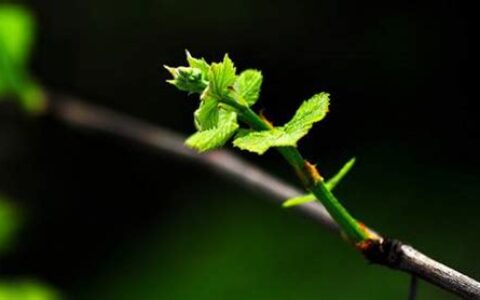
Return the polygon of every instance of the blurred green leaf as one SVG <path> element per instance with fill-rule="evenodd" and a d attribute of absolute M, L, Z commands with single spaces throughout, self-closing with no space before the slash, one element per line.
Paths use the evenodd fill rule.
<path fill-rule="evenodd" d="M 237 137 L 234 141 L 235 146 L 243 150 L 247 150 L 261 155 L 271 147 L 288 146 L 296 146 L 297 142 L 304 136 L 306 135 L 313 125 L 315 123 L 323 119 L 328 111 L 329 99 L 329 93 L 320 93 L 315 95 L 307 101 L 303 102 L 293 117 L 288 123 L 281 127 L 277 127 L 270 130 L 260 131 L 254 131 Z"/>
<path fill-rule="evenodd" d="M 60 298 L 59 294 L 55 291 L 49 287 L 43 284 L 33 281 L 25 281 L 21 282 L 0 282 L 0 300 L 59 300 Z"/>
<path fill-rule="evenodd" d="M 24 66 L 28 61 L 34 37 L 35 25 L 31 13 L 27 10 L 19 6 L 9 5 L 0 5 L 0 43 L 3 54 L 8 56 L 13 63 L 18 66 Z"/>
<path fill-rule="evenodd" d="M 27 66 L 34 39 L 35 31 L 35 23 L 33 17 L 29 11 L 21 6 L 13 5 L 0 5 L 0 100 L 8 95 L 16 98 L 26 110 L 34 112 L 41 110 L 44 106 L 44 96 L 40 86 L 30 78 Z"/>
<path fill-rule="evenodd" d="M 6 197 L 0 195 L 0 253 L 6 249 L 11 245 L 16 232 L 19 227 L 20 223 L 20 217 L 16 209 Z"/>

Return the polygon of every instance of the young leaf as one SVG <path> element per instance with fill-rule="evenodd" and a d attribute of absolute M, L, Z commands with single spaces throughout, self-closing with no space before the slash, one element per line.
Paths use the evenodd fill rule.
<path fill-rule="evenodd" d="M 202 79 L 202 72 L 200 69 L 191 67 L 180 67 L 174 68 L 164 65 L 165 69 L 172 75 L 173 79 L 166 81 L 175 86 L 180 90 L 185 91 L 192 93 L 197 93 L 201 94 L 205 89 L 209 83 Z"/>
<path fill-rule="evenodd" d="M 194 120 L 197 130 L 201 131 L 210 129 L 216 126 L 218 122 L 219 111 L 218 106 L 218 102 L 216 99 L 206 96 L 201 102 L 199 107 L 194 113 Z"/>
<path fill-rule="evenodd" d="M 257 70 L 249 69 L 251 70 L 246 70 L 241 73 L 238 77 L 234 85 L 235 89 L 240 95 L 248 104 L 249 107 L 255 104 L 259 97 L 261 85 L 263 80 L 263 77 L 261 72 Z"/>
<path fill-rule="evenodd" d="M 190 67 L 199 69 L 202 73 L 203 80 L 207 80 L 208 76 L 209 69 L 210 67 L 208 63 L 206 62 L 204 58 L 199 58 L 201 59 L 195 58 L 193 57 L 187 49 L 186 52 L 187 60 L 188 62 Z"/>
<path fill-rule="evenodd" d="M 278 127 L 270 130 L 260 131 L 252 131 L 248 133 L 243 133 L 243 135 L 235 138 L 233 145 L 243 150 L 247 150 L 261 155 L 265 152 L 271 147 L 278 146 L 289 146 L 295 144 L 296 140 L 291 137 L 282 127 Z"/>
<path fill-rule="evenodd" d="M 329 94 L 325 93 L 319 93 L 303 103 L 297 111 L 292 119 L 288 123 L 281 127 L 277 127 L 270 130 L 260 131 L 254 131 L 239 137 L 234 140 L 234 145 L 240 149 L 262 154 L 270 148 L 272 147 L 287 146 L 296 146 L 297 142 L 305 135 L 306 135 L 314 123 L 323 119 L 328 111 L 329 98 Z"/>
<path fill-rule="evenodd" d="M 207 130 L 199 131 L 188 138 L 186 142 L 186 145 L 191 148 L 198 150 L 199 152 L 203 152 L 211 150 L 218 148 L 222 146 L 231 138 L 238 128 L 237 117 L 235 112 L 220 110 L 219 113 L 217 126 Z"/>
<path fill-rule="evenodd" d="M 304 195 L 296 197 L 289 199 L 284 202 L 283 201 L 282 207 L 287 208 L 288 208 L 311 202 L 317 200 L 315 196 L 312 194 L 307 194 L 305 195 Z"/>
<path fill-rule="evenodd" d="M 333 190 L 341 181 L 345 176 L 352 168 L 354 166 L 356 159 L 352 158 L 330 179 L 326 182 L 326 185 L 329 190 Z"/>
<path fill-rule="evenodd" d="M 284 126 L 287 133 L 294 136 L 296 140 L 298 140 L 305 135 L 306 135 L 313 125 L 315 123 L 322 120 L 325 116 L 328 111 L 329 101 L 329 94 L 323 92 L 313 96 L 308 100 L 302 103 L 302 104 L 296 112 L 293 118 Z"/>
<path fill-rule="evenodd" d="M 228 93 L 227 89 L 232 86 L 235 81 L 236 77 L 235 72 L 235 68 L 233 63 L 227 53 L 224 57 L 223 62 L 219 63 L 212 63 L 208 75 L 208 80 L 210 84 L 209 88 L 212 94 L 218 98 L 222 98 Z"/>

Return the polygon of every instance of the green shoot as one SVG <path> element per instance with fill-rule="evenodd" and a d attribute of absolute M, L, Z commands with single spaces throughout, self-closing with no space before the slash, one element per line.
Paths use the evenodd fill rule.
<path fill-rule="evenodd" d="M 314 124 L 324 119 L 329 109 L 330 97 L 328 93 L 323 92 L 316 94 L 302 103 L 290 121 L 282 126 L 274 126 L 251 109 L 259 98 L 263 77 L 260 71 L 251 69 L 243 71 L 240 75 L 236 75 L 236 69 L 231 59 L 226 54 L 221 62 L 208 63 L 202 58 L 194 58 L 187 50 L 187 58 L 188 66 L 174 68 L 166 67 L 174 79 L 167 81 L 182 91 L 199 95 L 199 107 L 194 114 L 194 121 L 197 132 L 187 139 L 186 145 L 201 152 L 220 148 L 232 139 L 235 147 L 262 155 L 270 148 L 276 148 L 285 159 L 293 168 L 309 194 L 289 200 L 283 206 L 292 206 L 319 199 L 339 225 L 350 241 L 356 244 L 372 239 L 380 239 L 366 230 L 338 201 L 331 191 L 349 171 L 354 164 L 354 160 L 349 161 L 331 180 L 325 183 L 314 165 L 305 160 L 297 149 L 298 141 L 307 134 Z"/>

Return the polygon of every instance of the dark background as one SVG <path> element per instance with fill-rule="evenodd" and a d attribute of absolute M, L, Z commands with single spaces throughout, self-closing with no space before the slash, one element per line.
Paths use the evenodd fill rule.
<path fill-rule="evenodd" d="M 184 65 L 184 49 L 210 60 L 219 60 L 227 51 L 240 70 L 251 67 L 262 69 L 265 78 L 260 102 L 256 106 L 278 125 L 288 120 L 301 101 L 322 90 L 332 94 L 331 113 L 301 144 L 301 148 L 327 177 L 354 155 L 359 163 L 338 190 L 338 195 L 355 216 L 388 235 L 398 237 L 476 278 L 480 278 L 478 135 L 471 48 L 472 39 L 470 10 L 474 9 L 459 1 L 263 1 L 181 1 L 34 0 L 23 2 L 33 8 L 40 26 L 32 63 L 33 74 L 46 86 L 187 134 L 193 132 L 192 113 L 198 101 L 164 83 L 168 76 L 161 65 Z M 162 155 L 113 137 L 68 127 L 48 117 L 30 118 L 11 105 L 0 104 L 0 190 L 14 198 L 25 210 L 26 223 L 15 248 L 0 259 L 2 276 L 33 276 L 53 285 L 71 299 L 406 299 L 409 277 L 375 266 L 369 266 L 341 241 L 309 221 L 271 205 L 259 197 L 196 166 L 166 159 Z M 262 159 L 250 154 L 241 155 L 289 181 L 297 183 L 277 154 L 268 152 Z M 420 286 L 420 299 L 454 299 L 450 295 L 425 283 Z"/>

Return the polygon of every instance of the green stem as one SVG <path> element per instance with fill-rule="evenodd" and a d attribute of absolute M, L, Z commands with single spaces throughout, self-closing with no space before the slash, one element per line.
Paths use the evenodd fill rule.
<path fill-rule="evenodd" d="M 293 168 L 301 180 L 305 188 L 316 196 L 316 198 L 322 202 L 327 210 L 343 231 L 352 242 L 357 243 L 367 240 L 371 237 L 362 227 L 360 223 L 354 219 L 351 215 L 342 205 L 334 195 L 330 192 L 321 178 L 318 174 L 315 167 L 303 158 L 301 154 L 296 147 L 289 146 L 287 147 L 278 147 L 277 149 L 284 158 Z M 256 130 L 266 130 L 271 129 L 271 125 L 248 107 L 243 106 L 236 104 L 232 104 L 240 113 L 242 120 L 246 122 L 249 126 Z"/>
<path fill-rule="evenodd" d="M 363 229 L 361 224 L 353 217 L 326 186 L 324 182 L 321 181 L 309 189 L 324 205 L 327 210 L 340 227 L 345 233 L 352 242 L 357 243 L 367 240 L 371 238 L 367 231 Z"/>

